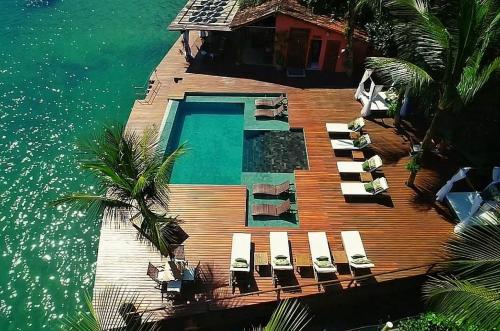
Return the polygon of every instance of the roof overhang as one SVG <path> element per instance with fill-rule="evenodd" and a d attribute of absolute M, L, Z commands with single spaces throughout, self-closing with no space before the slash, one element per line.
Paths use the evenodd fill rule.
<path fill-rule="evenodd" d="M 168 29 L 173 31 L 192 30 L 223 31 L 231 31 L 230 25 L 239 8 L 236 0 L 189 0 L 174 20 L 169 26 Z"/>

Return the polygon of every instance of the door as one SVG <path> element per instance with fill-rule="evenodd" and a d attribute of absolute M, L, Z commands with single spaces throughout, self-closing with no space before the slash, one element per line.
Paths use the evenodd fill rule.
<path fill-rule="evenodd" d="M 336 67 L 340 46 L 340 41 L 328 40 L 326 46 L 325 57 L 323 66 L 323 70 L 334 72 Z"/>
<path fill-rule="evenodd" d="M 318 39 L 313 39 L 310 46 L 309 50 L 308 61 L 308 69 L 319 69 L 320 65 L 320 57 L 322 46 L 322 40 Z"/>
<path fill-rule="evenodd" d="M 294 68 L 305 68 L 309 36 L 309 30 L 305 29 L 300 29 L 292 28 L 290 31 L 289 38 L 287 56 L 287 66 Z"/>

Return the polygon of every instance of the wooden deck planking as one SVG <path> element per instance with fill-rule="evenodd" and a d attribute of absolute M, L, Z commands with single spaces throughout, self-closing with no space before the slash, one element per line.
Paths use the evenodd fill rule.
<path fill-rule="evenodd" d="M 290 126 L 304 129 L 310 169 L 306 171 L 296 171 L 296 191 L 300 222 L 300 228 L 245 228 L 246 190 L 241 186 L 208 186 L 172 185 L 170 212 L 184 220 L 182 226 L 190 236 L 186 243 L 186 256 L 192 266 L 200 261 L 204 270 L 211 270 L 216 276 L 213 282 L 221 285 L 206 297 L 223 297 L 232 295 L 227 285 L 232 233 L 237 232 L 251 232 L 256 251 L 269 251 L 269 231 L 288 231 L 293 254 L 309 252 L 307 231 L 326 231 L 332 251 L 342 250 L 340 231 L 355 230 L 360 232 L 369 258 L 375 262 L 374 274 L 434 262 L 439 258 L 440 247 L 452 231 L 452 225 L 443 218 L 428 201 L 430 193 L 441 180 L 437 172 L 423 169 L 417 178 L 416 185 L 426 198 L 422 198 L 404 184 L 409 174 L 405 169 L 408 158 L 409 142 L 395 133 L 391 119 L 367 121 L 365 132 L 371 135 L 373 143 L 367 155 L 378 153 L 384 161 L 382 172 L 389 182 L 388 200 L 383 203 L 373 202 L 346 202 L 340 191 L 341 178 L 336 167 L 336 161 L 351 160 L 349 156 L 337 156 L 333 153 L 325 126 L 325 122 L 346 122 L 359 115 L 361 105 L 353 99 L 354 89 L 300 88 L 242 78 L 186 72 L 187 66 L 176 44 L 157 67 L 157 74 L 162 83 L 160 91 L 151 104 L 135 103 L 127 125 L 127 129 L 139 131 L 151 126 L 160 127 L 169 98 L 182 98 L 185 92 L 226 92 L 255 93 L 288 92 Z M 154 284 L 145 274 L 148 260 L 158 260 L 159 256 L 142 243 L 134 240 L 133 228 L 126 232 L 103 228 L 99 250 L 95 289 L 99 289 L 106 283 L 114 281 L 136 287 L 153 308 L 161 304 L 159 291 L 153 288 Z M 224 301 L 220 308 L 260 303 L 276 299 L 276 295 L 270 293 Z M 268 290 L 273 288 L 271 277 L 254 273 L 255 283 L 252 290 Z M 394 275 L 378 276 L 375 281 L 382 281 L 419 274 L 423 270 L 412 270 Z M 316 287 L 307 287 L 296 293 L 286 293 L 281 297 L 315 294 L 319 293 Z M 315 278 L 303 278 L 295 273 L 299 285 L 312 284 Z M 108 241 L 127 244 L 121 251 Z M 158 316 L 171 316 L 173 311 L 157 311 Z M 182 77 L 179 83 L 173 83 L 173 77 Z M 341 274 L 339 279 L 347 279 L 351 275 Z M 189 313 L 198 311 L 194 308 Z"/>

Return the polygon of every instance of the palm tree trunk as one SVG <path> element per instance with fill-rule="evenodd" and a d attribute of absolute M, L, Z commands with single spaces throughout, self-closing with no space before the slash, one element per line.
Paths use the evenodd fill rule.
<path fill-rule="evenodd" d="M 348 0 L 348 7 L 345 19 L 347 23 L 345 29 L 346 41 L 346 45 L 345 49 L 346 57 L 345 64 L 347 69 L 346 73 L 348 77 L 352 77 L 353 71 L 354 70 L 353 65 L 354 54 L 353 53 L 353 42 L 355 19 L 355 12 L 356 0 Z"/>
<path fill-rule="evenodd" d="M 405 96 L 404 92 L 400 90 L 399 92 L 398 90 L 398 97 L 396 111 L 394 115 L 394 124 L 397 129 L 399 129 L 401 124 L 401 108 L 403 104 L 404 96 Z"/>
<path fill-rule="evenodd" d="M 417 172 L 413 171 L 411 171 L 408 179 L 406 183 L 407 186 L 412 187 L 414 186 L 414 183 L 416 178 Z"/>
<path fill-rule="evenodd" d="M 441 108 L 438 108 L 437 112 L 432 120 L 430 125 L 426 132 L 426 133 L 422 142 L 422 146 L 421 155 L 422 157 L 425 156 L 432 147 L 432 139 L 434 138 L 436 129 L 438 125 L 439 120 L 438 119 L 443 111 Z"/>

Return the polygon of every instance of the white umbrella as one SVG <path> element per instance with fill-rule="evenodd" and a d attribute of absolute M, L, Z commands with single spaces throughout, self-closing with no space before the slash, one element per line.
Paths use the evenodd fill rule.
<path fill-rule="evenodd" d="M 439 201 L 443 201 L 447 194 L 448 193 L 449 193 L 452 188 L 454 183 L 466 177 L 468 171 L 472 168 L 468 167 L 464 167 L 459 169 L 455 175 L 449 180 L 446 183 L 436 194 L 436 200 Z"/>

